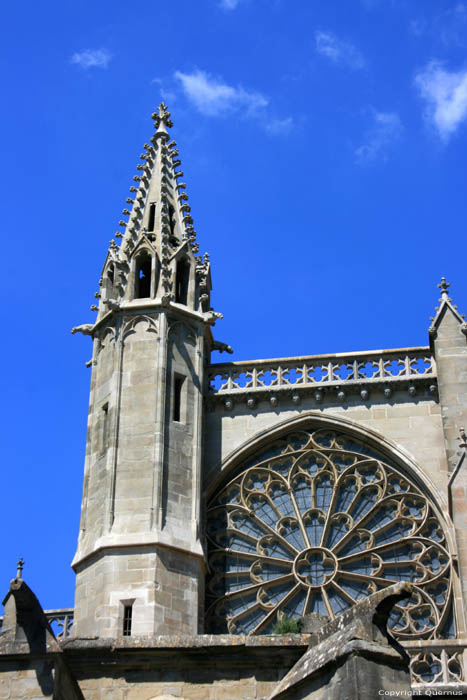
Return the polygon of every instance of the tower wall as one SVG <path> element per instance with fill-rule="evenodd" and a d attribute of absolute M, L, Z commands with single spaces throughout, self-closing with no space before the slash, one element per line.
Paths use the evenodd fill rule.
<path fill-rule="evenodd" d="M 130 311 L 131 307 L 114 315 L 112 325 L 104 323 L 95 340 L 81 531 L 74 567 L 77 572 L 74 631 L 76 635 L 118 636 L 122 634 L 124 607 L 132 606 L 132 634 L 194 634 L 200 630 L 204 590 L 204 560 L 199 538 L 199 490 L 203 365 L 203 327 L 160 309 Z"/>
<path fill-rule="evenodd" d="M 437 317 L 431 330 L 438 374 L 439 395 L 445 447 L 449 470 L 449 483 L 448 494 L 451 506 L 451 515 L 454 524 L 459 558 L 458 567 L 464 603 L 467 603 L 467 474 L 467 462 L 465 458 L 458 469 L 459 460 L 465 448 L 460 446 L 460 433 L 467 425 L 467 341 L 465 332 L 466 326 L 456 309 L 452 306 L 442 283 L 442 294 L 441 303 Z"/>
<path fill-rule="evenodd" d="M 467 426 L 467 340 L 465 332 L 465 327 L 458 315 L 454 313 L 450 304 L 446 303 L 441 308 L 433 343 L 434 351 L 438 373 L 438 379 L 439 393 L 446 448 L 450 471 L 454 470 L 459 457 L 459 429 Z"/>

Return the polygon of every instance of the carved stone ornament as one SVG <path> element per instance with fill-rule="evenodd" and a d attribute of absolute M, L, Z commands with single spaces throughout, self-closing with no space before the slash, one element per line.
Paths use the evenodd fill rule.
<path fill-rule="evenodd" d="M 122 335 L 123 341 L 130 335 L 136 332 L 137 327 L 139 324 L 143 324 L 142 327 L 147 332 L 158 334 L 158 329 L 156 321 L 152 318 L 146 315 L 138 315 L 128 320 L 124 326 Z"/>
<path fill-rule="evenodd" d="M 82 324 L 71 329 L 71 334 L 81 333 L 82 334 L 91 336 L 93 332 L 94 326 L 94 324 Z"/>

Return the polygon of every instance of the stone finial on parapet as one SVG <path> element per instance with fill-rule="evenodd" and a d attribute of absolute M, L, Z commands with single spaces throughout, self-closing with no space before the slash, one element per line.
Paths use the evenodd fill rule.
<path fill-rule="evenodd" d="M 449 294 L 448 290 L 451 285 L 447 282 L 445 277 L 441 277 L 441 282 L 437 285 L 438 287 L 441 291 L 441 299 L 439 300 L 445 299 L 449 300 Z"/>
<path fill-rule="evenodd" d="M 21 556 L 17 563 L 17 567 L 16 580 L 22 579 L 22 573 L 24 566 L 24 561 L 22 557 Z"/>
<path fill-rule="evenodd" d="M 409 656 L 386 628 L 392 608 L 401 600 L 411 596 L 413 589 L 411 584 L 402 582 L 379 591 L 359 602 L 347 611 L 311 634 L 309 648 L 304 655 L 286 675 L 268 700 L 285 700 L 298 697 L 310 700 L 320 700 L 324 697 L 328 700 L 373 700 L 386 691 L 410 692 Z"/>
<path fill-rule="evenodd" d="M 435 308 L 436 313 L 435 316 L 430 318 L 432 323 L 429 329 L 430 345 L 437 336 L 439 328 L 448 308 L 458 323 L 460 323 L 462 332 L 465 333 L 464 328 L 466 326 L 464 314 L 459 313 L 457 305 L 453 304 L 452 300 L 449 296 L 449 288 L 451 284 L 447 282 L 445 277 L 441 277 L 441 282 L 437 285 L 441 292 L 441 295 L 439 300 L 440 305 Z"/>

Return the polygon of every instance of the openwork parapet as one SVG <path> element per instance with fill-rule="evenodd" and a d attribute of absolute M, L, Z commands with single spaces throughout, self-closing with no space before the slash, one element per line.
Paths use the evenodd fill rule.
<path fill-rule="evenodd" d="M 402 349 L 355 353 L 351 355 L 339 354 L 226 363 L 211 365 L 208 371 L 210 396 L 224 396 L 242 394 L 253 396 L 262 392 L 280 392 L 314 388 L 318 390 L 327 387 L 359 387 L 367 385 L 381 385 L 391 392 L 392 388 L 413 387 L 416 392 L 416 384 L 422 380 L 432 385 L 432 391 L 436 390 L 436 364 L 428 346 Z"/>
<path fill-rule="evenodd" d="M 55 609 L 53 610 L 48 610 L 44 611 L 48 621 L 57 639 L 64 639 L 70 636 L 74 618 L 74 609 Z"/>
<path fill-rule="evenodd" d="M 406 646 L 411 659 L 410 666 L 412 688 L 436 687 L 453 688 L 463 688 L 464 693 L 467 689 L 467 649 L 464 641 L 456 641 L 452 640 L 442 644 L 434 642 L 425 642 L 418 646 Z"/>
<path fill-rule="evenodd" d="M 60 640 L 70 637 L 74 618 L 74 609 L 55 609 L 53 610 L 45 610 L 44 613 L 48 622 L 51 626 L 55 637 Z M 0 616 L 0 632 L 3 624 L 3 618 Z"/>

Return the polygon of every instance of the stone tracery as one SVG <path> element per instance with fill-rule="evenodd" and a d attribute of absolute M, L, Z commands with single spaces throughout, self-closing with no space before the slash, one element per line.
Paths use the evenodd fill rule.
<path fill-rule="evenodd" d="M 395 607 L 390 619 L 391 630 L 400 640 L 423 639 L 452 636 L 451 561 L 444 532 L 433 503 L 403 470 L 373 449 L 349 436 L 326 429 L 290 434 L 254 456 L 241 466 L 232 480 L 215 495 L 208 509 L 208 534 L 211 576 L 207 587 L 208 621 L 212 631 L 253 634 L 267 634 L 281 615 L 296 617 L 312 612 L 331 617 L 337 616 L 362 598 L 397 581 L 410 581 L 414 586 L 413 596 Z"/>

